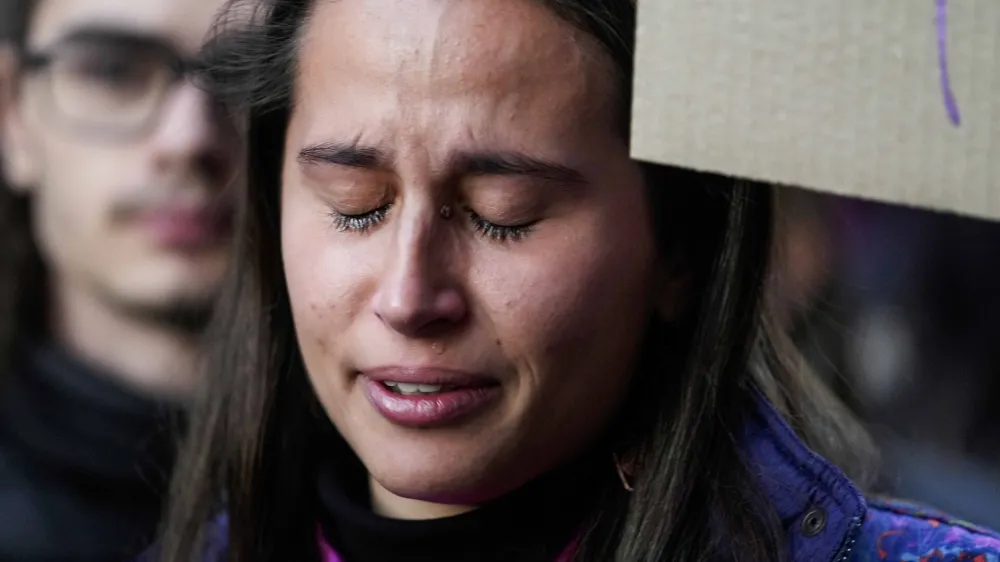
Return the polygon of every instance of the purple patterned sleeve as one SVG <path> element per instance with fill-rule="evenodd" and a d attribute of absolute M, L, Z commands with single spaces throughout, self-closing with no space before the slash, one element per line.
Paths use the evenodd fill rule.
<path fill-rule="evenodd" d="M 944 514 L 897 501 L 871 500 L 863 533 L 852 553 L 851 562 L 1000 562 L 1000 534 L 950 517 Z"/>

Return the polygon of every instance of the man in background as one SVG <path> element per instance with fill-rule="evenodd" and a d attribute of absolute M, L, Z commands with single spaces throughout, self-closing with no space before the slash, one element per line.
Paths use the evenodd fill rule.
<path fill-rule="evenodd" d="M 229 212 L 224 189 L 233 179 L 237 156 L 235 132 L 215 102 L 185 79 L 189 60 L 196 54 L 223 0 L 0 0 L 0 18 L 13 24 L 9 38 L 0 45 L 0 144 L 4 185 L 0 185 L 0 560 L 69 562 L 128 560 L 152 541 L 174 453 L 171 423 L 198 381 L 199 336 L 228 263 Z"/>

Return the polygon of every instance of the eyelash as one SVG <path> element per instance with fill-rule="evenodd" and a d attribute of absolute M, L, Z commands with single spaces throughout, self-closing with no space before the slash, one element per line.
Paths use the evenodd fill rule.
<path fill-rule="evenodd" d="M 383 220 L 392 206 L 388 204 L 368 212 L 354 215 L 340 213 L 331 209 L 329 213 L 334 222 L 334 226 L 341 232 L 355 232 L 361 234 L 365 234 Z"/>
<path fill-rule="evenodd" d="M 533 224 L 514 226 L 506 226 L 498 225 L 486 220 L 472 210 L 466 207 L 465 211 L 473 225 L 475 231 L 485 237 L 498 242 L 515 242 L 521 240 L 531 231 Z"/>
<path fill-rule="evenodd" d="M 514 226 L 497 225 L 481 217 L 471 209 L 466 207 L 465 211 L 476 232 L 484 237 L 497 242 L 514 242 L 522 239 L 532 231 L 533 224 Z M 385 217 L 393 205 L 389 204 L 362 214 L 350 215 L 331 210 L 330 215 L 338 231 L 365 234 L 380 223 Z"/>

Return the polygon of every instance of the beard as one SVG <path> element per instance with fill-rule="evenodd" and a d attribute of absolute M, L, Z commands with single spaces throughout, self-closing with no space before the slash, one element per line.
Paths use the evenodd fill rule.
<path fill-rule="evenodd" d="M 186 337 L 197 337 L 202 335 L 210 321 L 214 310 L 215 296 L 206 297 L 177 299 L 156 304 L 118 301 L 114 303 L 115 307 L 122 311 L 128 316 L 142 323 L 161 327 L 170 331 L 177 332 Z"/>

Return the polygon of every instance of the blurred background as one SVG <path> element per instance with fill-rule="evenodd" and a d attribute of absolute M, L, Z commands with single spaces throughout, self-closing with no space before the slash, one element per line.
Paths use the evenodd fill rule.
<path fill-rule="evenodd" d="M 877 492 L 919 501 L 995 528 L 1000 528 L 1000 281 L 1000 225 L 949 215 L 830 196 L 794 189 L 782 189 L 779 198 L 777 254 L 779 265 L 772 290 L 782 318 L 814 368 L 867 423 L 880 446 L 883 463 Z M 9 16 L 0 11 L 0 37 L 7 37 Z"/>
<path fill-rule="evenodd" d="M 868 425 L 882 452 L 881 479 L 876 492 L 919 501 L 994 528 L 1000 528 L 1000 290 L 1000 224 L 786 188 L 781 191 L 778 216 L 778 268 L 772 291 L 785 322 L 818 375 L 824 378 Z"/>

